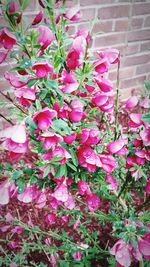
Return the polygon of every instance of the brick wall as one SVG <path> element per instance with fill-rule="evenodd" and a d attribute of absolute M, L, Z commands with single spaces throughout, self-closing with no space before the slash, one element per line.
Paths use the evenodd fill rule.
<path fill-rule="evenodd" d="M 93 30 L 93 40 L 92 47 L 93 51 L 100 50 L 101 48 L 108 47 L 120 49 L 121 57 L 120 82 L 121 92 L 121 97 L 126 98 L 133 93 L 136 94 L 140 94 L 143 89 L 143 84 L 145 79 L 150 79 L 150 6 L 150 0 L 125 0 L 73 0 L 67 0 L 67 6 L 69 7 L 77 3 L 80 5 L 83 16 L 80 22 L 71 25 L 71 31 L 73 32 L 78 29 L 89 27 L 89 21 L 96 21 Z M 0 89 L 5 91 L 10 90 L 9 84 L 3 78 L 3 73 L 12 66 L 13 62 L 8 62 L 8 61 L 0 65 Z M 32 0 L 30 6 L 26 11 L 25 14 L 28 20 L 31 20 L 37 12 L 39 7 L 37 0 Z M 113 79 L 115 87 L 116 73 L 116 64 L 111 69 L 109 76 L 112 81 Z M 1 25 L 4 25 L 4 20 L 0 18 Z"/>

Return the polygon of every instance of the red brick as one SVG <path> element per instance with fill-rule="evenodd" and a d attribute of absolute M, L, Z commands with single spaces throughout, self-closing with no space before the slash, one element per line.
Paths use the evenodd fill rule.
<path fill-rule="evenodd" d="M 125 42 L 126 36 L 124 33 L 119 33 L 121 34 L 112 33 L 114 34 L 109 34 L 98 37 L 95 40 L 95 47 L 101 47 L 106 46 L 104 47 L 111 45 L 116 45 L 117 43 L 117 45 Z"/>
<path fill-rule="evenodd" d="M 111 21 L 99 21 L 94 25 L 93 29 L 93 33 L 98 33 L 102 32 L 106 33 L 107 32 L 111 32 L 112 30 L 112 26 L 113 22 Z"/>
<path fill-rule="evenodd" d="M 86 9 L 81 9 L 82 17 L 80 21 L 89 21 L 95 18 L 95 9 L 93 8 L 90 8 Z"/>
<path fill-rule="evenodd" d="M 136 43 L 128 43 L 127 47 L 126 48 L 126 55 L 131 55 L 136 53 L 140 51 L 139 50 L 140 44 L 135 42 Z"/>
<path fill-rule="evenodd" d="M 133 88 L 140 85 L 144 86 L 143 85 L 146 78 L 146 75 L 142 75 L 144 76 L 137 76 L 133 78 L 129 77 L 131 78 L 123 80 L 120 82 L 120 88 L 128 88 L 133 87 Z"/>
<path fill-rule="evenodd" d="M 3 79 L 4 80 L 0 80 L 0 91 L 3 91 L 4 93 L 10 91 L 11 91 L 11 86 L 8 81 Z M 1 99 L 1 94 L 0 97 Z"/>
<path fill-rule="evenodd" d="M 131 27 L 130 27 L 132 30 L 135 29 L 133 30 L 137 29 L 142 28 L 143 22 L 143 18 L 135 17 L 133 19 L 132 17 L 131 23 Z"/>
<path fill-rule="evenodd" d="M 116 5 L 115 6 L 111 6 L 100 8 L 98 11 L 98 17 L 101 19 L 110 19 L 117 18 L 128 17 L 129 15 L 130 5 L 119 5 L 121 6 Z"/>
<path fill-rule="evenodd" d="M 150 16 L 146 17 L 145 20 L 144 27 L 149 27 L 150 25 Z"/>
<path fill-rule="evenodd" d="M 150 53 L 146 53 L 148 54 L 144 54 L 136 55 L 137 54 L 130 56 L 126 57 L 124 60 L 124 62 L 122 62 L 122 66 L 130 66 L 142 64 L 149 63 L 150 59 Z"/>
<path fill-rule="evenodd" d="M 129 20 L 127 19 L 122 19 L 124 20 L 119 20 L 115 21 L 115 32 L 121 32 L 129 30 L 128 29 L 128 24 Z"/>
<path fill-rule="evenodd" d="M 150 3 L 135 3 L 137 4 L 133 4 L 132 11 L 132 15 L 141 15 L 150 14 Z"/>
<path fill-rule="evenodd" d="M 145 64 L 143 65 L 137 66 L 136 73 L 137 75 L 140 74 L 150 73 L 150 62 L 149 64 Z"/>
<path fill-rule="evenodd" d="M 139 50 L 144 51 L 148 51 L 150 48 L 150 40 L 148 41 L 144 41 L 146 42 L 141 43 L 141 49 Z"/>
<path fill-rule="evenodd" d="M 131 67 L 123 68 L 121 66 L 119 74 L 120 78 L 120 80 L 127 79 L 132 76 L 133 77 L 135 73 L 135 67 Z M 110 81 L 111 79 L 116 80 L 117 76 L 117 71 L 113 71 L 109 73 L 109 75 Z"/>
<path fill-rule="evenodd" d="M 128 34 L 128 40 L 129 42 L 133 41 L 137 41 L 148 40 L 150 39 L 150 30 L 141 30 L 137 31 L 130 31 Z"/>

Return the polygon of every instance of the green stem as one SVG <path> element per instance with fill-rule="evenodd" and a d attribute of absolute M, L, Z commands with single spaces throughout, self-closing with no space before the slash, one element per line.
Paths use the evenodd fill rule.
<path fill-rule="evenodd" d="M 144 264 L 143 259 L 139 261 L 139 267 L 144 267 Z"/>

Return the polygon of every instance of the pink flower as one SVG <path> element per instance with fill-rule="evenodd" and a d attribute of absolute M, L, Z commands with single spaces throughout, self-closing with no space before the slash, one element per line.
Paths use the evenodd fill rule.
<path fill-rule="evenodd" d="M 9 190 L 10 183 L 8 179 L 6 180 L 0 184 L 0 205 L 7 205 L 9 202 L 10 197 Z"/>
<path fill-rule="evenodd" d="M 84 108 L 83 104 L 79 101 L 80 100 L 74 99 L 71 104 L 70 106 L 71 110 L 69 113 L 69 118 L 72 122 L 76 122 L 76 123 L 82 120 L 83 118 L 84 113 L 83 110 L 83 106 Z"/>
<path fill-rule="evenodd" d="M 141 238 L 140 239 L 138 242 L 138 247 L 140 252 L 143 256 L 144 258 L 150 260 L 150 232 L 148 233 L 147 233 Z"/>
<path fill-rule="evenodd" d="M 69 195 L 67 186 L 65 184 L 61 184 L 56 187 L 54 192 L 53 195 L 54 198 L 59 201 L 66 202 L 68 199 Z"/>
<path fill-rule="evenodd" d="M 61 108 L 58 102 L 55 102 L 54 106 L 53 104 L 53 109 L 57 111 L 58 115 L 58 117 L 64 119 L 64 118 L 68 118 L 68 114 L 69 108 L 67 104 L 65 102 L 62 106 Z"/>
<path fill-rule="evenodd" d="M 86 201 L 89 211 L 93 212 L 97 210 L 99 207 L 101 202 L 100 199 L 96 194 L 92 193 L 89 195 L 87 195 L 86 200 Z"/>
<path fill-rule="evenodd" d="M 66 61 L 67 65 L 67 66 L 69 69 L 70 70 L 74 70 L 79 66 L 79 62 L 80 56 L 78 52 L 76 51 L 77 50 L 71 49 L 68 54 L 67 57 Z"/>
<path fill-rule="evenodd" d="M 107 173 L 112 173 L 110 172 L 114 171 L 115 168 L 117 168 L 117 164 L 115 158 L 113 156 L 106 154 L 101 154 L 99 155 L 102 166 L 102 169 Z"/>
<path fill-rule="evenodd" d="M 150 146 L 150 127 L 146 129 L 146 127 L 144 130 L 140 131 L 139 135 L 141 138 L 143 142 L 144 146 Z"/>
<path fill-rule="evenodd" d="M 57 217 L 55 213 L 51 213 L 47 214 L 47 215 L 45 219 L 45 222 L 49 224 L 53 224 L 57 221 L 56 220 Z"/>
<path fill-rule="evenodd" d="M 113 142 L 111 142 L 107 145 L 107 149 L 109 152 L 109 153 L 113 154 L 122 155 L 126 155 L 127 151 L 126 147 L 125 149 L 124 146 L 125 145 L 129 142 L 128 141 L 127 139 L 119 139 L 121 140 L 117 140 Z"/>
<path fill-rule="evenodd" d="M 131 109 L 137 106 L 138 102 L 138 98 L 136 96 L 132 96 L 128 98 L 125 102 L 125 108 L 127 109 Z"/>
<path fill-rule="evenodd" d="M 111 175 L 106 175 L 105 181 L 109 183 L 108 188 L 110 191 L 113 191 L 117 189 L 119 185 L 118 184 L 118 183 L 115 178 Z"/>
<path fill-rule="evenodd" d="M 78 53 L 80 53 L 78 54 L 84 53 L 86 46 L 87 42 L 86 44 L 86 39 L 82 36 L 77 36 L 73 41 L 72 46 L 73 50 L 74 50 Z"/>
<path fill-rule="evenodd" d="M 24 82 L 20 81 L 19 77 L 13 73 L 5 72 L 5 76 L 4 74 L 5 79 L 9 81 L 12 86 L 16 88 L 20 88 L 26 85 L 26 82 Z"/>
<path fill-rule="evenodd" d="M 142 115 L 140 114 L 135 113 L 131 113 L 129 116 L 130 120 L 128 124 L 129 128 L 130 127 L 136 128 L 142 125 L 143 123 L 141 119 L 142 119 Z"/>
<path fill-rule="evenodd" d="M 93 106 L 96 106 L 100 108 L 106 104 L 107 104 L 108 98 L 108 96 L 100 92 L 96 92 L 92 97 L 92 99 L 91 99 L 93 104 L 95 105 Z"/>
<path fill-rule="evenodd" d="M 63 142 L 63 137 L 53 131 L 49 131 L 42 133 L 41 138 L 41 139 L 45 139 L 44 140 L 43 146 L 45 150 L 52 149 L 54 149 L 57 143 L 62 142 Z"/>
<path fill-rule="evenodd" d="M 38 193 L 36 200 L 36 206 L 35 204 L 36 208 L 42 209 L 41 208 L 45 207 L 47 199 L 46 193 L 45 190 L 42 190 L 42 191 Z"/>
<path fill-rule="evenodd" d="M 66 18 L 74 22 L 74 21 L 78 21 L 81 17 L 80 7 L 77 5 L 74 6 L 68 10 L 64 16 Z"/>
<path fill-rule="evenodd" d="M 47 77 L 48 79 L 48 74 L 51 73 L 52 73 L 53 69 L 52 65 L 49 63 L 43 60 L 44 61 L 41 61 L 34 63 L 34 66 L 33 64 L 32 69 L 36 71 L 36 76 L 39 78 L 43 78 Z"/>
<path fill-rule="evenodd" d="M 65 164 L 68 159 L 72 157 L 71 156 L 66 149 L 60 146 L 59 146 L 55 147 L 55 148 L 52 153 L 52 157 L 56 156 L 54 157 L 60 157 L 61 159 L 59 161 L 61 165 Z"/>
<path fill-rule="evenodd" d="M 41 10 L 35 17 L 32 23 L 32 25 L 36 25 L 41 22 L 41 21 L 43 17 L 43 13 Z M 42 25 L 41 27 L 43 27 Z"/>
<path fill-rule="evenodd" d="M 35 113 L 33 117 L 33 120 L 36 122 L 38 122 L 38 128 L 41 130 L 47 130 L 50 126 L 52 122 L 52 119 L 57 116 L 57 112 L 54 110 L 50 109 L 47 107 L 46 107 L 40 111 Z"/>
<path fill-rule="evenodd" d="M 79 134 L 76 136 L 80 139 L 79 143 L 81 144 L 92 145 L 96 145 L 99 141 L 100 140 L 99 137 L 100 134 L 98 128 L 94 127 L 96 128 L 84 128 L 82 129 L 80 134 Z"/>
<path fill-rule="evenodd" d="M 22 227 L 18 226 L 14 227 L 11 231 L 13 233 L 15 233 L 20 234 L 24 231 Z"/>
<path fill-rule="evenodd" d="M 64 136 L 64 142 L 68 144 L 72 144 L 75 140 L 76 139 L 76 135 L 77 134 L 73 133 L 72 134 Z"/>
<path fill-rule="evenodd" d="M 29 203 L 33 201 L 37 196 L 37 191 L 35 186 L 33 185 L 34 186 L 26 185 L 28 186 L 24 189 L 23 193 L 18 194 L 17 197 L 18 200 L 25 203 Z"/>
<path fill-rule="evenodd" d="M 23 87 L 25 88 L 20 88 L 19 90 L 15 90 L 14 93 L 17 98 L 18 99 L 19 99 L 22 105 L 30 107 L 30 106 L 33 100 L 34 101 L 36 98 L 35 91 L 33 89 L 26 87 L 27 88 Z"/>
<path fill-rule="evenodd" d="M 4 62 L 7 56 L 8 52 L 0 51 L 0 64 Z"/>
<path fill-rule="evenodd" d="M 80 251 L 77 251 L 72 255 L 74 260 L 77 261 L 81 261 L 82 257 L 82 255 Z"/>
<path fill-rule="evenodd" d="M 45 49 L 53 42 L 54 38 L 53 32 L 46 26 L 45 26 L 42 25 L 38 27 L 38 31 L 40 32 L 40 35 L 38 39 L 38 44 L 42 45 L 41 46 L 42 51 L 43 50 Z"/>
<path fill-rule="evenodd" d="M 69 193 L 68 198 L 66 202 L 64 202 L 64 206 L 68 209 L 70 210 L 74 209 L 75 205 L 75 201 L 72 195 L 70 194 Z"/>
<path fill-rule="evenodd" d="M 140 101 L 140 106 L 144 109 L 148 109 L 150 106 L 150 99 L 148 98 L 143 98 L 141 102 Z"/>
<path fill-rule="evenodd" d="M 12 14 L 16 12 L 16 4 L 13 0 L 9 5 L 9 13 Z"/>
<path fill-rule="evenodd" d="M 95 68 L 94 67 L 95 72 L 97 72 L 99 74 L 104 74 L 102 73 L 108 72 L 108 70 L 109 64 L 107 59 L 103 58 L 104 59 L 99 59 L 95 61 L 94 60 Z"/>
<path fill-rule="evenodd" d="M 94 172 L 96 169 L 96 167 L 102 167 L 102 164 L 99 157 L 90 146 L 88 146 L 84 145 L 84 146 L 79 147 L 77 151 L 77 155 L 78 159 L 80 165 L 84 167 L 90 172 Z"/>
<path fill-rule="evenodd" d="M 113 87 L 113 85 L 111 81 L 102 77 L 96 77 L 95 79 L 97 84 L 101 90 L 101 91 L 105 92 L 109 92 L 112 91 Z"/>
<path fill-rule="evenodd" d="M 16 44 L 16 40 L 17 41 L 15 36 L 5 28 L 4 29 L 0 31 L 0 46 L 2 46 L 6 49 L 10 49 L 14 47 L 13 46 Z"/>
<path fill-rule="evenodd" d="M 129 248 L 129 245 L 125 243 L 122 239 L 121 239 L 116 242 L 118 243 L 114 243 L 116 244 L 111 248 L 110 253 L 111 254 L 115 256 L 116 260 L 120 265 L 121 263 L 121 266 L 125 267 L 129 267 L 131 263 L 131 256 Z"/>
<path fill-rule="evenodd" d="M 89 185 L 84 181 L 80 180 L 79 182 L 78 180 L 78 190 L 80 195 L 87 195 L 91 194 L 91 191 Z"/>
<path fill-rule="evenodd" d="M 117 63 L 120 59 L 119 51 L 116 49 L 105 49 L 105 50 L 98 52 L 98 54 L 100 58 L 104 58 L 108 60 L 109 64 L 113 64 Z"/>

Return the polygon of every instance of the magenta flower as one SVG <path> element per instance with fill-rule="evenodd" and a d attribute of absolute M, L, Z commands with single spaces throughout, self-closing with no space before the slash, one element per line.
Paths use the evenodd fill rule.
<path fill-rule="evenodd" d="M 43 16 L 43 12 L 41 10 L 35 17 L 32 23 L 32 25 L 36 25 L 42 21 Z M 43 27 L 42 25 L 41 27 Z M 40 31 L 40 30 L 39 29 L 39 31 Z"/>
<path fill-rule="evenodd" d="M 140 131 L 139 135 L 141 138 L 143 142 L 144 146 L 150 146 L 150 127 L 146 129 L 146 127 L 144 130 Z"/>
<path fill-rule="evenodd" d="M 84 53 L 86 46 L 87 43 L 85 38 L 82 36 L 77 36 L 73 41 L 72 47 L 74 51 L 75 50 L 78 54 L 79 52 L 79 54 Z"/>
<path fill-rule="evenodd" d="M 79 251 L 77 251 L 72 255 L 74 260 L 77 261 L 81 261 L 82 257 L 82 253 Z"/>
<path fill-rule="evenodd" d="M 9 10 L 8 10 L 10 14 L 12 14 L 16 12 L 16 4 L 13 0 L 9 5 Z"/>
<path fill-rule="evenodd" d="M 142 119 L 142 115 L 137 113 L 131 113 L 129 116 L 130 120 L 128 124 L 129 128 L 130 127 L 136 128 L 142 125 L 143 123 L 141 119 Z"/>
<path fill-rule="evenodd" d="M 108 60 L 105 58 L 101 59 L 99 59 L 95 61 L 94 60 L 95 68 L 94 67 L 95 72 L 97 72 L 99 74 L 105 74 L 103 73 L 108 72 L 109 64 Z"/>
<path fill-rule="evenodd" d="M 101 202 L 100 199 L 96 194 L 92 193 L 89 195 L 87 195 L 86 200 L 86 201 L 89 211 L 93 212 L 97 210 L 99 207 Z"/>
<path fill-rule="evenodd" d="M 61 165 L 65 164 L 68 159 L 72 157 L 71 156 L 68 151 L 64 148 L 60 146 L 59 146 L 55 147 L 55 148 L 52 153 L 52 157 L 56 156 L 61 158 L 59 161 Z"/>
<path fill-rule="evenodd" d="M 41 134 L 41 138 L 40 139 L 44 140 L 43 146 L 45 150 L 54 149 L 57 143 L 62 142 L 63 142 L 63 137 L 53 131 L 49 131 L 45 132 Z"/>
<path fill-rule="evenodd" d="M 12 49 L 13 47 L 16 43 L 16 41 L 17 41 L 15 36 L 5 28 L 4 29 L 0 31 L 0 46 L 4 47 L 6 49 Z"/>
<path fill-rule="evenodd" d="M 74 6 L 68 10 L 64 16 L 66 18 L 74 22 L 74 21 L 78 21 L 81 17 L 80 7 L 77 5 Z"/>
<path fill-rule="evenodd" d="M 140 106 L 144 109 L 148 109 L 150 106 L 150 99 L 148 98 L 143 98 L 141 102 L 140 101 Z"/>
<path fill-rule="evenodd" d="M 117 189 L 119 185 L 118 184 L 118 183 L 115 178 L 111 175 L 106 175 L 105 181 L 109 183 L 108 188 L 110 191 L 113 191 Z"/>
<path fill-rule="evenodd" d="M 89 186 L 85 181 L 81 180 L 79 180 L 78 183 L 78 191 L 80 195 L 87 195 L 91 194 L 91 191 Z"/>
<path fill-rule="evenodd" d="M 93 105 L 99 107 L 100 108 L 108 103 L 107 100 L 108 102 L 108 96 L 103 93 L 99 92 L 96 92 L 92 97 L 91 102 L 92 100 Z"/>
<path fill-rule="evenodd" d="M 45 49 L 53 42 L 54 38 L 53 32 L 46 26 L 45 26 L 42 25 L 38 27 L 38 31 L 40 32 L 40 35 L 38 39 L 38 44 L 42 45 L 41 46 L 42 51 L 43 50 Z"/>
<path fill-rule="evenodd" d="M 79 100 L 75 99 L 74 99 L 71 104 L 70 106 L 71 110 L 69 113 L 69 119 L 73 122 L 78 122 L 82 120 L 84 114 L 83 109 L 84 106 L 83 105 Z"/>
<path fill-rule="evenodd" d="M 132 96 L 128 98 L 125 102 L 125 109 L 131 109 L 137 106 L 138 102 L 138 98 L 136 96 Z"/>
<path fill-rule="evenodd" d="M 4 74 L 5 79 L 9 81 L 12 86 L 16 88 L 20 88 L 26 85 L 26 82 L 20 81 L 19 77 L 13 73 L 7 72 L 5 72 L 5 76 Z"/>
<path fill-rule="evenodd" d="M 82 167 L 84 167 L 90 172 L 94 172 L 96 169 L 96 167 L 102 167 L 102 164 L 99 157 L 91 147 L 89 146 L 84 145 L 84 146 L 79 147 L 77 151 L 77 155 L 79 163 Z"/>
<path fill-rule="evenodd" d="M 67 104 L 65 102 L 62 106 L 61 108 L 59 104 L 59 102 L 58 104 L 57 100 L 53 106 L 53 109 L 57 111 L 58 117 L 64 119 L 64 118 L 68 118 L 68 114 L 69 108 Z"/>
<path fill-rule="evenodd" d="M 68 144 L 72 144 L 75 140 L 76 139 L 76 135 L 77 134 L 73 133 L 72 134 L 64 136 L 64 142 Z"/>
<path fill-rule="evenodd" d="M 101 90 L 101 91 L 105 92 L 109 92 L 112 91 L 113 87 L 113 83 L 108 79 L 102 78 L 104 77 L 98 77 L 98 75 L 95 79 L 97 84 Z"/>
<path fill-rule="evenodd" d="M 35 113 L 33 117 L 33 120 L 38 123 L 38 128 L 41 130 L 47 130 L 50 126 L 52 122 L 52 119 L 57 116 L 57 112 L 54 110 L 50 109 L 47 107 L 46 107 L 40 111 Z"/>
<path fill-rule="evenodd" d="M 68 199 L 69 195 L 67 186 L 65 184 L 62 184 L 58 185 L 55 189 L 54 193 L 52 195 L 55 199 L 59 201 L 66 202 Z"/>
<path fill-rule="evenodd" d="M 112 173 L 110 172 L 114 171 L 115 168 L 117 168 L 117 163 L 114 157 L 110 155 L 106 154 L 101 154 L 99 155 L 102 166 L 102 169 L 107 173 Z"/>
<path fill-rule="evenodd" d="M 41 190 L 43 191 L 39 192 L 36 198 L 36 203 L 35 207 L 40 209 L 44 207 L 45 207 L 47 199 L 46 193 L 45 190 Z"/>
<path fill-rule="evenodd" d="M 4 181 L 0 184 L 0 205 L 7 205 L 9 202 L 10 196 L 9 189 L 10 183 L 8 179 Z"/>
<path fill-rule="evenodd" d="M 129 267 L 131 263 L 131 256 L 130 252 L 129 245 L 125 243 L 126 242 L 121 239 L 116 242 L 118 243 L 114 243 L 116 244 L 111 248 L 110 253 L 111 254 L 115 256 L 116 260 L 121 266 L 125 267 Z"/>
<path fill-rule="evenodd" d="M 80 134 L 76 135 L 78 136 L 76 137 L 80 139 L 79 143 L 82 144 L 91 145 L 95 145 L 99 142 L 100 138 L 99 140 L 99 134 L 100 136 L 98 128 L 94 127 L 96 128 L 84 128 L 82 129 Z"/>
<path fill-rule="evenodd" d="M 149 195 L 150 195 L 150 177 L 147 181 L 146 185 L 144 189 L 145 192 Z"/>
<path fill-rule="evenodd" d="M 117 63 L 120 59 L 119 52 L 117 49 L 105 49 L 105 50 L 98 52 L 98 54 L 100 58 L 104 58 L 108 60 L 109 64 L 113 64 Z"/>
<path fill-rule="evenodd" d="M 57 217 L 55 213 L 51 213 L 47 214 L 47 215 L 45 219 L 45 222 L 48 224 L 54 224 L 56 221 Z"/>
<path fill-rule="evenodd" d="M 52 65 L 49 63 L 43 60 L 44 61 L 35 62 L 33 66 L 32 65 L 32 69 L 36 71 L 36 76 L 39 78 L 46 78 L 44 77 L 48 78 L 49 73 L 52 73 L 53 69 Z"/>
<path fill-rule="evenodd" d="M 143 236 L 143 237 L 139 239 L 138 243 L 138 247 L 141 254 L 142 254 L 145 259 L 150 260 L 150 232 L 149 232 L 147 233 Z"/>
<path fill-rule="evenodd" d="M 79 61 L 80 57 L 79 53 L 75 50 L 73 49 L 71 49 L 68 54 L 67 57 L 66 62 L 69 69 L 70 70 L 75 70 L 79 65 Z"/>
<path fill-rule="evenodd" d="M 109 153 L 113 154 L 122 155 L 126 155 L 127 151 L 126 147 L 125 149 L 124 146 L 125 145 L 129 142 L 128 141 L 127 139 L 121 139 L 119 140 L 118 140 L 111 142 L 107 145 L 107 149 L 109 152 Z"/>

